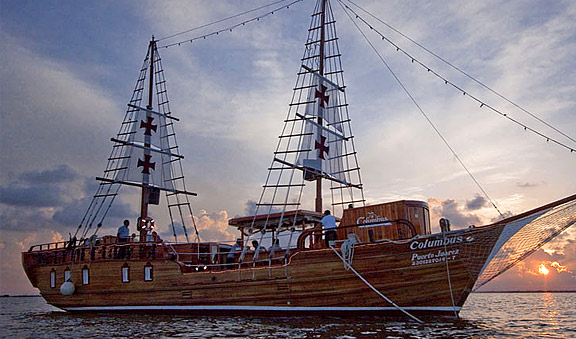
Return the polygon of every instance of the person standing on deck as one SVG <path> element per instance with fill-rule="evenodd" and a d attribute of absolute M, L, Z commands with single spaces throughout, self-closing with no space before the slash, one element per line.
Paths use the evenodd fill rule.
<path fill-rule="evenodd" d="M 322 225 L 325 232 L 325 241 L 326 247 L 330 247 L 330 245 L 334 246 L 334 242 L 336 239 L 336 221 L 334 216 L 332 216 L 330 210 L 326 210 L 324 213 L 324 217 L 321 220 Z"/>
<path fill-rule="evenodd" d="M 123 225 L 118 228 L 117 236 L 118 240 L 118 243 L 127 243 L 129 239 L 130 235 L 129 230 L 129 220 L 124 220 Z"/>

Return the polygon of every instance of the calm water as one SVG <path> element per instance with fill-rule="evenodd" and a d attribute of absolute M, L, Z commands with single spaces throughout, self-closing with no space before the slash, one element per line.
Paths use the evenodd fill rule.
<path fill-rule="evenodd" d="M 180 315 L 144 314 L 66 313 L 47 305 L 41 297 L 16 297 L 0 298 L 0 337 L 13 338 L 71 338 L 132 337 L 187 338 L 443 338 L 492 338 L 496 337 L 531 338 L 576 338 L 576 293 L 497 293 L 491 294 L 471 294 L 458 319 L 427 317 L 422 325 L 400 318 L 355 317 L 351 318 L 338 317 L 312 316 L 270 318 L 262 317 L 223 317 Z"/>

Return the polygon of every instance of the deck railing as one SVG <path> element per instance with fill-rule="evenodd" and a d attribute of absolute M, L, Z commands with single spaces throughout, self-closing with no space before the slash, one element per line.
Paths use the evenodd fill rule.
<path fill-rule="evenodd" d="M 347 238 L 348 231 L 355 231 L 359 239 L 360 243 L 376 242 L 390 240 L 400 240 L 414 238 L 418 233 L 413 223 L 406 219 L 397 219 L 383 222 L 378 222 L 340 226 L 330 230 L 311 228 L 304 231 L 299 237 L 297 243 L 298 249 L 317 249 L 326 247 L 322 238 L 325 237 L 327 231 L 336 231 L 339 236 L 336 240 L 342 240 Z M 381 232 L 377 233 L 372 230 L 383 230 L 387 229 L 396 231 L 397 237 L 393 239 L 389 239 L 383 236 L 385 233 Z M 363 232 L 358 232 L 360 228 Z"/>
<path fill-rule="evenodd" d="M 222 248 L 220 243 L 179 243 L 157 242 L 138 242 L 116 243 L 116 238 L 109 236 L 99 239 L 95 244 L 82 240 L 72 242 L 64 241 L 34 245 L 29 250 L 33 261 L 41 265 L 75 263 L 95 261 L 142 259 L 163 259 L 172 260 L 180 264 L 185 270 L 192 271 L 221 270 L 248 267 L 258 267 L 285 264 L 289 256 L 296 251 L 308 249 L 316 249 L 325 248 L 323 237 L 327 231 L 322 229 L 310 228 L 301 233 L 296 242 L 288 247 L 272 250 L 261 250 L 256 257 L 254 250 L 245 250 L 245 255 L 240 262 L 240 250 L 231 254 L 228 248 Z M 347 231 L 357 231 L 359 227 L 375 228 L 380 227 L 403 229 L 400 233 L 403 239 L 408 239 L 417 235 L 416 229 L 410 221 L 403 219 L 399 219 L 381 223 L 341 226 L 336 228 L 340 240 L 345 240 Z M 366 234 L 359 238 L 361 243 L 384 241 L 370 237 Z M 213 245 L 217 245 L 216 251 L 211 250 Z"/>

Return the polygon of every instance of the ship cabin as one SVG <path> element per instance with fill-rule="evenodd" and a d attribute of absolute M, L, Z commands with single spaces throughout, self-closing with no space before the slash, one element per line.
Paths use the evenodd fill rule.
<path fill-rule="evenodd" d="M 371 243 L 383 241 L 408 239 L 418 235 L 424 235 L 431 234 L 431 230 L 428 203 L 420 201 L 403 200 L 393 202 L 357 207 L 350 206 L 344 210 L 341 218 L 335 217 L 338 225 L 336 245 L 348 239 L 350 234 L 355 234 L 357 242 L 364 243 Z M 321 240 L 324 236 L 321 223 L 323 213 L 307 210 L 294 210 L 253 216 L 236 217 L 229 220 L 229 225 L 238 229 L 241 235 L 241 240 L 245 245 L 248 238 L 252 240 L 262 238 L 262 234 L 271 233 L 266 242 L 272 244 L 278 242 L 282 243 L 282 248 L 293 248 L 300 250 L 325 248 L 325 243 Z M 288 237 L 288 241 L 280 237 Z"/>
<path fill-rule="evenodd" d="M 337 230 L 338 240 L 346 239 L 350 233 L 356 234 L 362 243 L 392 240 L 394 241 L 399 240 L 409 239 L 415 236 L 431 234 L 430 215 L 427 202 L 408 200 L 402 200 L 393 202 L 371 205 L 361 207 L 345 209 L 339 226 Z"/>

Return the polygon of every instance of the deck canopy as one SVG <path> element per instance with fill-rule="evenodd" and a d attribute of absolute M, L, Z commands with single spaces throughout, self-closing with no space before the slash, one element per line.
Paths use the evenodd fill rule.
<path fill-rule="evenodd" d="M 320 223 L 323 216 L 323 213 L 307 210 L 293 210 L 289 211 L 251 216 L 246 216 L 233 218 L 229 220 L 229 225 L 238 228 L 240 231 L 247 230 L 253 225 L 254 230 L 260 230 L 265 228 L 267 230 L 282 229 L 286 229 L 293 226 L 297 228 L 301 226 L 303 230 L 307 225 Z M 337 222 L 339 222 L 341 218 L 336 218 Z"/>

